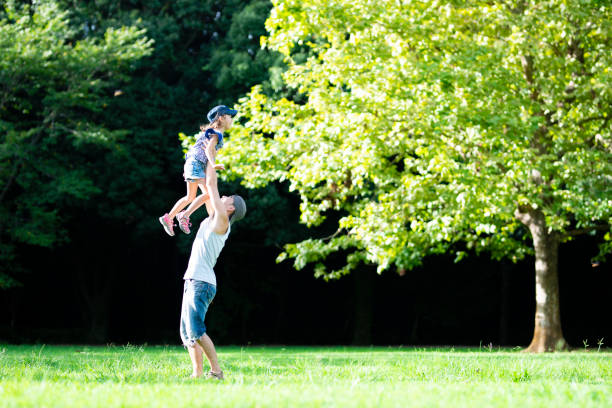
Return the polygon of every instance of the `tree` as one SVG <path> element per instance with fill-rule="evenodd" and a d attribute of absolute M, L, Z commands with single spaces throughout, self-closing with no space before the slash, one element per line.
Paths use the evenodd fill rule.
<path fill-rule="evenodd" d="M 28 65 L 34 71 L 34 61 L 24 63 L 26 57 L 16 52 L 28 41 L 33 53 L 47 52 L 54 66 L 26 77 L 23 87 L 38 92 L 10 95 L 11 88 L 8 82 L 3 94 L 34 104 L 47 98 L 46 107 L 54 109 L 52 95 L 72 86 L 86 88 L 89 82 L 80 82 L 79 72 L 86 76 L 95 65 L 98 88 L 82 95 L 87 104 L 72 108 L 70 120 L 56 120 L 56 134 L 40 136 L 52 154 L 45 156 L 45 177 L 36 180 L 30 161 L 42 167 L 43 161 L 24 160 L 2 204 L 0 242 L 2 249 L 0 288 L 28 283 L 26 271 L 34 277 L 51 273 L 68 282 L 66 293 L 77 301 L 88 341 L 104 342 L 113 331 L 114 311 L 121 302 L 121 289 L 153 272 L 173 283 L 194 236 L 177 236 L 175 240 L 168 240 L 155 219 L 185 191 L 182 176 L 183 154 L 176 136 L 179 131 L 193 132 L 204 120 L 207 109 L 219 102 L 230 105 L 253 84 L 267 81 L 267 65 L 282 64 L 279 54 L 259 49 L 259 36 L 265 33 L 264 23 L 271 7 L 269 2 L 236 0 L 222 2 L 194 0 L 171 2 L 156 0 L 121 2 L 111 0 L 38 2 L 30 8 L 20 9 L 12 4 L 32 2 L 0 2 L 12 5 L 4 15 L 2 37 L 3 79 L 18 71 L 25 73 Z M 249 203 L 249 223 L 238 227 L 234 248 L 269 248 L 303 238 L 303 229 L 269 228 L 261 214 L 266 208 L 281 217 L 295 219 L 295 210 L 286 202 L 293 199 L 284 186 L 276 183 L 265 190 L 240 190 Z M 149 51 L 140 58 L 134 58 L 114 71 L 107 70 L 102 60 L 86 59 L 88 65 L 62 66 L 67 58 L 63 53 L 77 57 L 72 47 L 106 43 L 107 32 L 122 32 L 124 26 L 136 33 L 147 33 Z M 0 119 L 26 130 L 39 122 L 42 113 L 35 109 L 19 117 L 14 110 L 0 111 Z M 86 130 L 78 140 L 71 132 L 59 133 L 59 125 L 74 129 L 76 116 L 82 129 L 99 129 L 110 137 L 104 141 L 92 138 Z M 0 185 L 9 178 L 12 160 L 7 154 L 0 162 Z M 73 172 L 72 186 L 55 183 L 68 168 Z M 51 17 L 61 22 L 61 29 L 40 32 Z M 234 256 L 237 269 L 252 267 L 252 260 Z M 26 149 L 29 138 L 19 145 L 6 140 L 5 149 Z M 270 286 L 270 277 L 262 274 L 253 285 Z M 239 297 L 246 311 L 252 305 L 253 299 Z M 238 182 L 221 186 L 226 191 L 235 191 Z M 20 26 L 9 13 L 24 15 Z M 46 7 L 53 8 L 43 20 L 39 15 Z M 26 39 L 27 30 L 37 33 L 35 39 Z M 194 224 L 205 211 L 195 213 Z M 50 248 L 42 252 L 32 245 Z M 52 261 L 56 270 L 45 268 Z"/>
<path fill-rule="evenodd" d="M 100 187 L 93 182 L 93 174 L 87 171 L 97 152 L 116 148 L 118 142 L 126 133 L 121 129 L 108 129 L 101 120 L 117 85 L 127 79 L 126 73 L 132 68 L 134 62 L 151 52 L 151 42 L 144 36 L 144 31 L 131 27 L 109 28 L 99 38 L 82 36 L 70 26 L 68 13 L 60 8 L 55 1 L 38 1 L 33 5 L 16 6 L 14 2 L 1 2 L 0 23 L 0 287 L 9 287 L 19 284 L 18 274 L 23 263 L 18 260 L 19 248 L 32 245 L 50 247 L 66 241 L 65 216 L 60 210 L 65 205 L 86 200 L 101 193 Z"/>
<path fill-rule="evenodd" d="M 557 259 L 559 245 L 581 234 L 604 234 L 597 260 L 611 251 L 612 191 L 612 136 L 609 122 L 612 111 L 611 11 L 608 2 L 590 0 L 425 2 L 365 1 L 276 0 L 266 26 L 269 32 L 262 45 L 284 53 L 288 67 L 283 80 L 303 96 L 301 100 L 268 97 L 257 86 L 240 103 L 244 126 L 233 132 L 228 148 L 235 173 L 243 176 L 247 186 L 261 186 L 273 180 L 288 180 L 301 197 L 301 220 L 308 225 L 318 225 L 331 213 L 341 213 L 337 232 L 328 238 L 307 240 L 286 246 L 279 260 L 292 256 L 297 269 L 314 262 L 316 275 L 334 279 L 349 272 L 362 262 L 378 264 L 378 272 L 394 267 L 401 272 L 418 265 L 426 255 L 455 251 L 459 261 L 468 251 L 489 251 L 496 260 L 505 257 L 515 260 L 535 254 L 536 304 L 534 337 L 527 350 L 537 352 L 566 348 L 560 322 Z M 346 253 L 346 266 L 327 272 L 323 261 L 331 252 Z M 312 55 L 305 61 L 292 58 L 292 49 L 308 46 Z"/>

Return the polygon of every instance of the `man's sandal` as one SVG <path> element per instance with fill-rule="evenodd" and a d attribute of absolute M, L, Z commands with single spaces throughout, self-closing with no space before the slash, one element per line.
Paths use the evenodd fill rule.
<path fill-rule="evenodd" d="M 216 373 L 211 370 L 207 375 L 206 378 L 209 379 L 223 380 L 224 378 L 223 371 Z"/>

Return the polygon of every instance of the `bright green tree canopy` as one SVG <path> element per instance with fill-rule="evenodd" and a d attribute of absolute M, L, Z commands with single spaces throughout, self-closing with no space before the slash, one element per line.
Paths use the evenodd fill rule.
<path fill-rule="evenodd" d="M 268 97 L 256 86 L 240 105 L 244 126 L 233 131 L 226 150 L 234 171 L 254 187 L 275 180 L 288 180 L 302 198 L 302 221 L 317 226 L 329 211 L 340 210 L 339 232 L 330 239 L 312 239 L 285 248 L 298 267 L 316 261 L 318 275 L 340 276 L 362 261 L 377 263 L 381 272 L 393 264 L 400 269 L 416 266 L 426 254 L 443 252 L 463 241 L 469 250 L 490 250 L 494 257 L 520 258 L 530 251 L 519 215 L 535 210 L 544 217 L 548 229 L 564 240 L 578 234 L 608 228 L 612 217 L 612 137 L 609 120 L 612 113 L 612 15 L 608 1 L 577 0 L 517 1 L 399 1 L 276 0 L 267 24 L 270 37 L 262 39 L 264 45 L 283 53 L 289 66 L 283 79 L 305 97 L 305 103 Z M 331 251 L 347 250 L 347 267 L 328 273 L 321 262 Z M 305 62 L 292 59 L 292 51 L 297 46 L 310 48 L 311 55 Z M 602 253 L 609 251 L 611 245 L 602 245 Z"/>

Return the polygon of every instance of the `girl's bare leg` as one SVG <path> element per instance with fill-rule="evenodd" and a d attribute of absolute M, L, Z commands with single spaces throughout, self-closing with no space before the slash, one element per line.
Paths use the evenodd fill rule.
<path fill-rule="evenodd" d="M 187 182 L 187 195 L 178 200 L 172 209 L 168 214 L 171 220 L 186 206 L 190 203 L 196 198 L 198 182 Z"/>
<path fill-rule="evenodd" d="M 191 203 L 187 209 L 184 213 L 184 217 L 185 216 L 189 218 L 193 212 L 194 212 L 200 207 L 209 199 L 205 184 L 199 184 L 200 189 L 202 190 L 202 194 L 201 194 L 196 198 Z"/>

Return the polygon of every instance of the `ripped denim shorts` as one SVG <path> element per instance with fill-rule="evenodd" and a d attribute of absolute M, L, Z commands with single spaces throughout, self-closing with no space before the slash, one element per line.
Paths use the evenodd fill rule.
<path fill-rule="evenodd" d="M 196 341 L 206 333 L 206 327 L 204 321 L 208 308 L 216 293 L 216 286 L 204 281 L 190 279 L 186 279 L 184 283 L 180 327 L 180 336 L 185 347 L 192 347 Z"/>
<path fill-rule="evenodd" d="M 202 179 L 206 177 L 206 170 L 207 162 L 203 162 L 193 157 L 188 157 L 185 162 L 184 167 L 184 171 L 183 175 L 186 182 L 195 182 L 199 179 Z"/>

